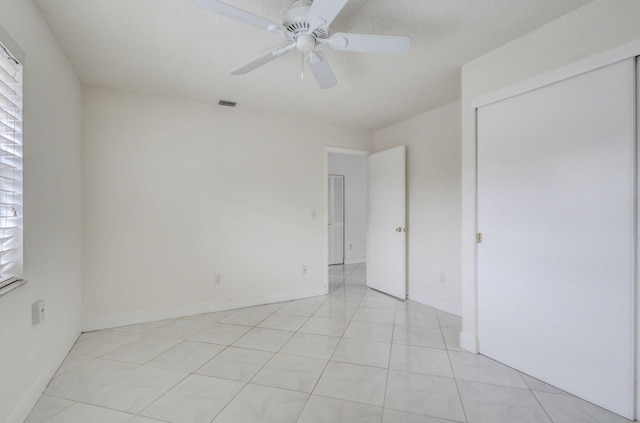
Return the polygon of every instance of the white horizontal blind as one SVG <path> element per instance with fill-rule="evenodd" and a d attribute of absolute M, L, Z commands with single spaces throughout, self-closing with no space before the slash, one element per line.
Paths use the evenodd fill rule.
<path fill-rule="evenodd" d="M 22 66 L 1 43 L 0 45 L 0 288 L 22 278 L 22 218 L 23 212 L 22 177 L 23 172 L 22 149 Z"/>

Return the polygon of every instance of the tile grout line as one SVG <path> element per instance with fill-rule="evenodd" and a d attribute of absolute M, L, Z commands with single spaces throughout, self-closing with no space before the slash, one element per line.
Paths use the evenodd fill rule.
<path fill-rule="evenodd" d="M 249 381 L 245 382 L 235 380 L 233 381 L 244 383 L 241 389 L 239 389 L 236 393 L 220 410 L 211 420 L 210 423 L 213 423 L 224 411 L 246 388 L 249 384 L 252 379 L 258 374 L 275 355 L 273 352 L 273 355 L 256 373 Z M 231 347 L 231 345 L 257 327 L 257 325 L 261 323 L 269 317 L 273 315 L 277 311 L 274 311 L 262 320 L 255 325 L 248 331 L 244 334 L 239 337 L 235 340 L 223 350 L 224 351 Z M 214 358 L 208 361 L 199 368 L 197 369 L 201 368 Z M 216 354 L 216 356 L 223 352 L 221 351 L 220 353 Z"/>
<path fill-rule="evenodd" d="M 47 395 L 51 396 L 55 398 L 62 399 L 73 402 L 74 403 L 68 406 L 70 407 L 65 407 L 64 409 L 60 410 L 54 414 L 45 419 L 42 423 L 45 423 L 68 409 L 79 403 L 78 401 L 69 400 L 65 398 L 60 397 L 48 394 L 43 394 L 43 395 Z M 40 399 L 38 400 L 39 402 L 42 397 L 42 395 L 41 395 Z M 34 408 L 35 410 L 35 405 Z M 32 411 L 33 413 L 33 408 Z"/>
<path fill-rule="evenodd" d="M 391 369 L 390 364 L 393 351 L 393 341 L 395 333 L 395 329 L 396 315 L 398 307 L 396 302 L 394 305 L 394 315 L 392 327 L 392 331 L 390 343 L 389 357 L 387 365 L 387 374 L 385 382 L 385 387 L 383 399 L 382 412 L 382 421 L 384 421 L 384 416 L 386 408 L 386 402 L 387 392 L 389 381 L 389 377 Z"/>
<path fill-rule="evenodd" d="M 453 377 L 454 382 L 456 386 L 456 392 L 457 390 L 459 400 L 461 405 L 465 420 L 465 422 L 468 422 L 468 417 L 467 412 L 462 396 L 460 389 L 451 358 L 450 351 L 447 347 L 446 342 L 444 339 L 444 335 L 440 319 L 436 311 L 436 316 L 445 347 L 445 351 L 447 352 L 447 356 Z"/>
<path fill-rule="evenodd" d="M 531 387 L 527 381 L 523 378 L 521 373 L 519 372 L 521 378 L 527 386 L 529 390 L 529 391 L 541 408 L 551 423 L 554 423 L 553 419 L 541 402 L 535 393 L 531 388 Z"/>
<path fill-rule="evenodd" d="M 308 397 L 297 418 L 296 417 L 296 422 L 298 422 L 309 402 L 311 398 L 327 368 L 335 351 L 340 343 L 339 340 L 324 366 L 323 369 L 310 392 Z M 341 282 L 336 289 L 343 285 L 347 278 L 343 278 L 342 284 Z M 331 294 L 330 292 L 327 296 L 327 300 Z M 326 300 L 325 303 L 326 305 Z M 302 333 L 304 332 L 299 332 Z"/>
<path fill-rule="evenodd" d="M 342 362 L 332 360 L 334 354 L 340 344 L 344 338 L 344 334 L 346 331 L 349 325 L 353 320 L 354 313 L 349 320 L 345 329 L 338 342 L 334 350 L 328 360 L 323 370 L 315 384 L 313 389 L 308 398 L 305 404 L 305 408 L 312 395 L 315 395 L 319 397 L 326 398 L 346 402 L 353 404 L 370 406 L 372 407 L 381 408 L 383 414 L 384 412 L 384 407 L 377 407 L 370 404 L 353 401 L 344 398 L 338 399 L 331 397 L 314 393 L 326 369 L 331 362 L 342 363 Z M 340 283 L 334 292 L 342 286 L 346 286 L 346 283 L 349 277 L 345 277 L 342 283 Z M 355 307 L 357 311 L 361 302 L 365 295 L 363 295 L 359 301 L 357 306 Z M 304 407 L 301 412 L 301 414 L 304 410 Z M 347 307 L 346 303 L 344 307 Z M 349 364 L 354 364 L 352 363 L 346 363 Z"/>

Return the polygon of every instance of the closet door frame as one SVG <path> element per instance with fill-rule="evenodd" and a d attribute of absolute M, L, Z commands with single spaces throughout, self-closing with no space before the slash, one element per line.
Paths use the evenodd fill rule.
<path fill-rule="evenodd" d="M 477 109 L 486 105 L 568 79 L 617 62 L 627 59 L 640 57 L 640 39 L 573 63 L 552 71 L 475 98 L 471 102 L 477 121 Z M 636 125 L 636 202 L 635 207 L 636 218 L 635 222 L 636 244 L 635 254 L 636 258 L 635 271 L 635 374 L 636 381 L 634 418 L 640 417 L 640 389 L 636 386 L 640 380 L 640 295 L 640 282 L 638 278 L 640 271 L 640 250 L 637 245 L 640 238 L 640 225 L 638 225 L 638 210 L 640 210 L 640 173 L 637 168 L 640 161 L 640 93 L 640 65 L 636 59 L 636 112 L 637 116 Z M 478 352 L 478 328 L 477 243 L 476 246 L 476 255 L 463 258 L 463 265 L 475 282 L 474 294 L 475 302 L 471 314 L 467 313 L 460 339 L 462 348 L 472 352 Z M 477 143 L 475 149 L 476 162 L 474 163 L 476 188 L 472 198 L 475 222 L 472 227 L 463 225 L 463 239 L 475 239 L 478 231 L 477 222 Z M 469 231 L 473 227 L 473 232 Z"/>

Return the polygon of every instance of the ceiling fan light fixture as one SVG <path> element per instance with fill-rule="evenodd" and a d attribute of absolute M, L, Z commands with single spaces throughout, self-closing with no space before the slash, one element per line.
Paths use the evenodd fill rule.
<path fill-rule="evenodd" d="M 315 49 L 317 42 L 314 36 L 306 34 L 302 34 L 304 35 L 299 35 L 296 39 L 296 48 L 300 51 L 304 53 L 309 52 Z"/>

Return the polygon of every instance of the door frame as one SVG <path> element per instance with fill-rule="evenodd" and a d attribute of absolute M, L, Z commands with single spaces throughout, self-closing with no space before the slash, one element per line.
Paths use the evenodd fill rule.
<path fill-rule="evenodd" d="M 325 158 L 323 178 L 324 178 L 324 198 L 323 202 L 324 206 L 323 234 L 324 240 L 324 248 L 323 252 L 324 258 L 324 282 L 326 293 L 327 295 L 329 292 L 329 238 L 327 229 L 328 227 L 328 195 L 329 157 L 330 154 L 336 154 L 362 156 L 368 156 L 372 153 L 367 150 L 353 149 L 329 146 L 325 146 Z"/>

